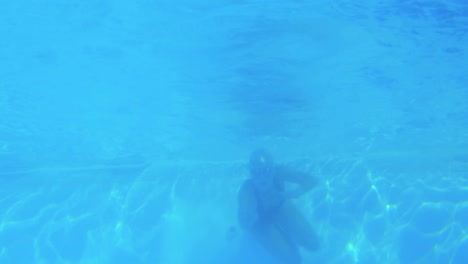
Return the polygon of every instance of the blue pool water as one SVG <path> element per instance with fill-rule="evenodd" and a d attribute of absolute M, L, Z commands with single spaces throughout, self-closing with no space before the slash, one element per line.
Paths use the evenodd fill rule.
<path fill-rule="evenodd" d="M 248 177 L 247 161 L 252 150 L 259 147 L 269 148 L 277 160 L 315 176 L 320 180 L 319 186 L 294 202 L 319 234 L 321 246 L 317 252 L 302 251 L 303 263 L 468 263 L 468 3 L 464 0 L 384 0 L 282 1 L 249 0 L 191 1 L 182 0 L 86 1 L 79 0 L 5 1 L 0 6 L 0 263 L 155 263 L 160 264 L 275 263 L 271 256 L 237 225 L 237 194 L 243 180 Z"/>

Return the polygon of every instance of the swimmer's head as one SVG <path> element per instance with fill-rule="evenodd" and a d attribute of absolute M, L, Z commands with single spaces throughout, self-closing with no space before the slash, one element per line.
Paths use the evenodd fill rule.
<path fill-rule="evenodd" d="M 251 176 L 260 176 L 265 175 L 271 172 L 274 166 L 274 163 L 272 155 L 267 151 L 263 149 L 259 149 L 254 151 L 251 155 L 249 165 Z"/>

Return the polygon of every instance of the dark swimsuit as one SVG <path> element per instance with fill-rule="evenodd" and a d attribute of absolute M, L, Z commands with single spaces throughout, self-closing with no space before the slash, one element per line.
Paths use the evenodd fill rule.
<path fill-rule="evenodd" d="M 284 195 L 284 183 L 278 177 L 274 171 L 271 174 L 260 177 L 255 177 L 251 179 L 251 181 L 257 200 L 257 209 L 260 214 L 260 218 L 268 218 L 278 210 L 284 203 L 286 199 Z"/>

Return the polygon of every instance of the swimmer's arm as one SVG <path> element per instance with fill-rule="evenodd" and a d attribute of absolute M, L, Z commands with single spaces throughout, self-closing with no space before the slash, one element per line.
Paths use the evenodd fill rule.
<path fill-rule="evenodd" d="M 307 173 L 302 172 L 291 169 L 283 166 L 280 170 L 280 175 L 282 176 L 283 180 L 289 182 L 293 183 L 297 185 L 297 187 L 287 192 L 287 197 L 294 199 L 299 197 L 313 189 L 318 183 L 318 179 Z"/>
<path fill-rule="evenodd" d="M 257 211 L 257 203 L 256 198 L 251 185 L 249 181 L 245 181 L 242 185 L 238 195 L 238 219 L 239 225 L 243 228 L 247 230 L 251 229 L 256 223 L 258 218 Z"/>

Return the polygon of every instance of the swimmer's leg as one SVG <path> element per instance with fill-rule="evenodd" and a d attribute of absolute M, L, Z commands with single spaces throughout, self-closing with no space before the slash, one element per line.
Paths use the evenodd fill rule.
<path fill-rule="evenodd" d="M 317 235 L 310 224 L 302 213 L 290 202 L 286 202 L 282 207 L 279 212 L 276 216 L 276 222 L 284 232 L 288 236 L 296 243 L 306 249 L 310 251 L 315 251 L 319 249 L 319 240 Z"/>
<path fill-rule="evenodd" d="M 271 223 L 258 223 L 253 231 L 253 235 L 266 250 L 277 260 L 281 263 L 288 264 L 301 264 L 301 258 L 297 246 L 288 239 L 281 230 Z"/>

